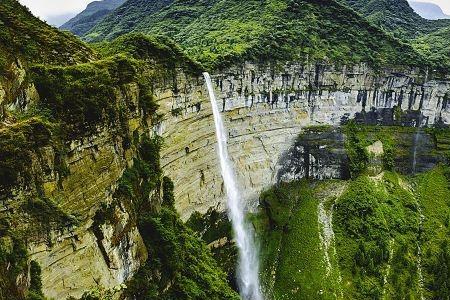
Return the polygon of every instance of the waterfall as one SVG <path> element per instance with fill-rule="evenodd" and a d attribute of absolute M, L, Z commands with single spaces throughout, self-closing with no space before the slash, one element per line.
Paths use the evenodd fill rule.
<path fill-rule="evenodd" d="M 246 221 L 245 214 L 245 205 L 243 204 L 232 165 L 228 155 L 227 144 L 227 135 L 216 100 L 209 72 L 203 74 L 206 81 L 213 112 L 221 171 L 225 187 L 228 200 L 227 202 L 229 218 L 231 219 L 234 237 L 238 247 L 239 257 L 237 277 L 241 295 L 244 300 L 263 300 L 259 282 L 259 262 L 258 253 L 254 238 L 254 232 L 252 226 Z"/>
<path fill-rule="evenodd" d="M 413 174 L 416 174 L 417 156 L 417 151 L 420 138 L 422 118 L 421 113 L 418 119 L 418 123 L 416 125 L 417 127 L 416 132 L 414 136 L 413 147 L 413 159 L 412 168 Z"/>

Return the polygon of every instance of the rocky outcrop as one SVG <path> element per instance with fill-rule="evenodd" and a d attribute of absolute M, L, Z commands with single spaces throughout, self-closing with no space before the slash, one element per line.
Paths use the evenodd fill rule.
<path fill-rule="evenodd" d="M 34 103 L 39 97 L 32 83 L 27 79 L 27 72 L 19 59 L 10 63 L 8 67 L 5 71 L 5 76 L 0 76 L 0 121 L 4 121 L 5 117 L 6 117 L 5 110 L 10 109 L 8 110 L 24 109 L 27 104 Z"/>
<path fill-rule="evenodd" d="M 24 232 L 27 240 L 29 259 L 37 262 L 42 270 L 42 283 L 45 296 L 54 299 L 80 298 L 87 291 L 100 287 L 104 289 L 116 288 L 132 277 L 137 270 L 147 260 L 147 251 L 137 227 L 135 219 L 126 205 L 115 206 L 111 219 L 99 223 L 94 220 L 100 208 L 113 202 L 117 184 L 125 169 L 131 166 L 136 155 L 137 145 L 133 144 L 125 146 L 124 140 L 127 135 L 153 135 L 150 118 L 139 110 L 139 90 L 136 84 L 130 84 L 117 90 L 115 102 L 128 104 L 126 124 L 120 125 L 128 130 L 125 136 L 116 130 L 117 124 L 99 126 L 94 134 L 82 134 L 76 139 L 65 141 L 62 146 L 55 136 L 52 144 L 22 150 L 30 154 L 30 164 L 21 175 L 16 184 L 10 192 L 1 194 L 0 216 L 11 221 L 11 225 L 16 232 Z M 22 100 L 19 96 L 14 103 L 23 103 L 24 105 L 10 108 L 19 111 L 27 107 L 34 100 L 25 93 Z M 18 130 L 5 125 L 0 131 Z"/>
<path fill-rule="evenodd" d="M 280 167 L 277 174 L 277 182 L 288 182 L 305 178 L 314 180 L 337 179 L 350 179 L 349 161 L 345 147 L 345 136 L 342 131 L 336 128 L 312 128 L 304 131 L 299 137 L 293 146 L 283 154 L 279 161 Z"/>
<path fill-rule="evenodd" d="M 134 222 L 125 208 L 115 211 L 117 223 L 109 224 L 101 224 L 99 228 L 95 228 L 93 218 L 101 206 L 112 202 L 117 183 L 125 168 L 132 163 L 133 150 L 125 150 L 121 147 L 122 143 L 109 134 L 106 129 L 97 135 L 72 142 L 68 156 L 67 166 L 69 175 L 59 180 L 51 175 L 55 173 L 51 159 L 47 170 L 52 170 L 44 183 L 45 196 L 54 200 L 63 211 L 69 212 L 79 220 L 79 224 L 62 231 L 60 229 L 53 232 L 50 242 L 38 240 L 30 244 L 29 252 L 32 259 L 38 262 L 42 269 L 43 290 L 46 296 L 57 299 L 65 299 L 70 296 L 78 298 L 85 292 L 98 286 L 107 289 L 116 287 L 123 283 L 132 276 L 146 259 L 146 249 Z"/>
<path fill-rule="evenodd" d="M 295 142 L 306 127 L 318 125 L 339 125 L 349 119 L 358 118 L 368 123 L 379 124 L 429 125 L 450 123 L 450 110 L 448 106 L 449 82 L 428 81 L 412 71 L 402 74 L 387 70 L 380 76 L 366 67 L 340 68 L 329 66 L 305 66 L 298 64 L 274 67 L 248 64 L 242 67 L 229 69 L 212 75 L 217 98 L 224 113 L 224 121 L 229 133 L 229 151 L 235 167 L 244 196 L 248 199 L 256 199 L 262 189 L 275 183 L 286 166 L 284 159 L 293 145 L 298 145 L 298 153 L 303 157 L 308 152 L 309 163 L 302 159 L 295 177 L 336 178 L 345 175 L 342 132 L 336 131 L 322 135 L 311 133 L 307 139 Z M 96 223 L 95 216 L 102 206 L 112 202 L 117 183 L 126 168 L 131 166 L 136 155 L 136 146 L 125 147 L 124 137 L 117 132 L 118 123 L 96 127 L 95 132 L 67 141 L 64 153 L 59 153 L 54 145 L 45 145 L 33 152 L 31 169 L 35 179 L 39 177 L 39 183 L 23 185 L 2 201 L 0 213 L 12 216 L 17 208 L 37 194 L 53 203 L 72 220 L 61 226 L 51 226 L 50 231 L 33 233 L 29 242 L 30 259 L 36 260 L 42 268 L 43 289 L 46 296 L 58 299 L 81 296 L 83 292 L 99 286 L 106 288 L 117 287 L 130 278 L 146 259 L 147 253 L 131 213 L 125 204 L 114 209 L 114 222 Z M 164 77 L 152 87 L 160 107 L 158 120 L 146 120 L 139 108 L 139 88 L 137 84 L 127 84 L 115 91 L 116 100 L 128 108 L 126 123 L 129 136 L 157 133 L 165 138 L 161 153 L 161 164 L 165 174 L 174 179 L 176 207 L 185 221 L 195 210 L 205 214 L 211 207 L 223 212 L 225 208 L 224 190 L 217 157 L 215 130 L 211 108 L 203 78 L 179 72 L 172 78 Z M 29 93 L 8 100 L 8 104 L 19 110 L 31 102 L 36 92 L 31 85 Z M 27 228 L 34 224 L 22 224 Z"/>
<path fill-rule="evenodd" d="M 255 199 L 262 189 L 276 182 L 280 167 L 279 160 L 283 153 L 288 150 L 305 127 L 319 125 L 331 125 L 338 126 L 347 120 L 355 118 L 369 124 L 393 125 L 398 124 L 407 126 L 445 124 L 450 124 L 450 108 L 448 104 L 450 85 L 448 81 L 430 80 L 416 70 L 385 70 L 377 73 L 364 65 L 349 67 L 339 67 L 327 65 L 304 65 L 293 63 L 282 66 L 272 66 L 247 64 L 241 67 L 231 68 L 212 75 L 216 95 L 225 117 L 224 121 L 229 133 L 229 152 L 235 165 L 241 187 L 247 199 Z M 175 181 L 176 207 L 185 220 L 195 211 L 206 212 L 211 206 L 223 210 L 225 206 L 223 186 L 216 154 L 213 118 L 203 79 L 198 78 L 187 82 L 177 80 L 178 89 L 166 93 L 160 92 L 158 98 L 163 119 L 158 129 L 165 139 L 165 145 L 162 150 L 162 161 L 165 172 Z"/>

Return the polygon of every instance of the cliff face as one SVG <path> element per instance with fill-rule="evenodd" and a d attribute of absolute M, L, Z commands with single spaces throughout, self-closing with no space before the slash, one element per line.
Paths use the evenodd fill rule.
<path fill-rule="evenodd" d="M 65 153 L 60 153 L 59 148 L 50 141 L 39 144 L 31 154 L 31 177 L 21 180 L 7 197 L 3 198 L 1 214 L 14 217 L 25 203 L 38 208 L 55 202 L 62 216 L 58 219 L 49 219 L 44 230 L 35 227 L 32 213 L 26 211 L 12 223 L 30 234 L 29 249 L 30 259 L 37 261 L 42 269 L 43 290 L 46 296 L 58 299 L 81 296 L 84 292 L 101 286 L 106 289 L 118 287 L 132 276 L 147 259 L 147 252 L 132 213 L 126 204 L 116 205 L 108 222 L 98 222 L 98 215 L 103 206 L 112 202 L 118 183 L 125 169 L 131 166 L 136 155 L 136 145 L 125 146 L 124 136 L 160 134 L 164 139 L 161 154 L 161 165 L 165 174 L 174 179 L 176 207 L 184 220 L 195 211 L 206 212 L 210 207 L 225 210 L 224 191 L 215 147 L 216 139 L 210 104 L 203 78 L 189 75 L 179 71 L 170 76 L 163 76 L 153 83 L 153 91 L 159 105 L 159 119 L 151 119 L 140 110 L 140 85 L 132 82 L 120 86 L 114 92 L 114 100 L 118 107 L 127 106 L 125 124 L 114 123 L 98 125 L 93 133 L 81 135 L 66 142 Z M 388 70 L 378 76 L 363 65 L 349 69 L 326 66 L 305 66 L 298 64 L 289 64 L 283 67 L 272 67 L 247 64 L 242 67 L 232 68 L 212 75 L 218 101 L 225 113 L 225 123 L 229 133 L 229 148 L 244 195 L 247 199 L 254 199 L 265 188 L 279 180 L 287 166 L 293 166 L 284 158 L 296 156 L 290 152 L 298 136 L 307 126 L 322 125 L 337 126 L 349 119 L 356 118 L 366 123 L 416 125 L 449 124 L 450 110 L 447 106 L 450 83 L 442 81 L 426 81 L 413 71 L 401 74 Z M 337 178 L 346 177 L 343 149 L 343 133 L 335 132 L 328 138 L 336 141 L 334 133 L 340 138 L 329 147 L 337 149 L 338 154 L 322 162 L 324 145 L 318 144 L 311 148 L 310 173 L 297 172 L 294 177 Z M 12 101 L 18 108 L 28 107 L 40 96 L 33 85 L 29 85 L 26 93 Z M 38 194 L 40 199 L 48 199 L 44 204 L 31 201 Z M 307 144 L 312 145 L 316 135 L 312 132 Z M 118 127 L 127 129 L 125 135 L 116 133 Z M 317 166 L 329 167 L 318 171 Z M 303 160 L 300 167 L 306 167 Z"/>
<path fill-rule="evenodd" d="M 447 104 L 450 90 L 449 81 L 429 80 L 413 70 L 406 71 L 386 70 L 378 74 L 364 65 L 351 68 L 319 65 L 309 66 L 293 63 L 280 67 L 273 67 L 247 64 L 242 67 L 231 68 L 212 75 L 217 98 L 225 114 L 225 124 L 229 131 L 229 151 L 235 165 L 241 187 L 246 198 L 255 199 L 261 190 L 276 182 L 281 165 L 280 158 L 293 144 L 297 136 L 306 126 L 327 125 L 337 126 L 350 119 L 355 118 L 367 124 L 402 125 L 407 126 L 445 124 L 450 123 L 450 108 Z M 223 186 L 216 154 L 214 126 L 209 101 L 203 79 L 199 78 L 182 86 L 172 94 L 159 93 L 158 97 L 164 117 L 158 129 L 165 141 L 162 151 L 162 162 L 164 170 L 175 182 L 176 207 L 185 220 L 193 211 L 205 212 L 211 207 L 224 209 L 225 203 Z"/>
<path fill-rule="evenodd" d="M 85 292 L 98 286 L 108 289 L 118 286 L 131 277 L 147 257 L 147 252 L 130 212 L 123 206 L 113 212 L 115 222 L 95 223 L 95 216 L 101 207 L 112 202 L 117 183 L 125 169 L 133 164 L 133 158 L 136 154 L 136 146 L 124 148 L 123 136 L 118 136 L 110 126 L 99 126 L 95 134 L 83 135 L 66 143 L 66 152 L 62 156 L 57 145 L 49 143 L 33 149 L 22 149 L 31 152 L 30 157 L 31 165 L 29 169 L 30 177 L 26 176 L 19 178 L 16 185 L 9 194 L 3 193 L 1 217 L 11 218 L 16 229 L 28 233 L 28 251 L 31 260 L 38 262 L 42 269 L 43 291 L 48 298 L 63 299 L 69 297 L 80 297 Z M 117 90 L 115 101 L 135 108 L 128 111 L 127 126 L 130 133 L 152 133 L 151 128 L 144 124 L 152 122 L 142 115 L 138 108 L 139 89 L 134 83 Z M 25 106 L 31 106 L 33 98 L 23 98 Z M 31 94 L 38 95 L 34 87 L 30 86 Z M 62 215 L 59 221 L 55 216 L 58 212 Z M 17 129 L 5 127 L 2 131 L 13 130 Z M 48 217 L 46 214 L 46 208 L 50 209 Z"/>
<path fill-rule="evenodd" d="M 29 251 L 31 258 L 39 263 L 42 269 L 43 290 L 48 298 L 63 299 L 70 296 L 79 297 L 85 292 L 99 285 L 107 289 L 117 286 L 128 280 L 146 259 L 147 252 L 135 223 L 130 216 L 130 212 L 124 207 L 114 210 L 116 222 L 96 225 L 94 219 L 97 211 L 104 205 L 112 202 L 113 194 L 117 187 L 117 183 L 126 167 L 132 164 L 132 158 L 135 154 L 133 149 L 127 150 L 123 149 L 122 142 L 108 132 L 107 127 L 96 135 L 72 141 L 68 155 L 67 166 L 70 175 L 61 180 L 53 177 L 54 171 L 51 152 L 49 157 L 45 158 L 50 164 L 44 166 L 49 173 L 44 182 L 45 196 L 51 199 L 57 199 L 59 207 L 77 217 L 80 223 L 75 226 L 52 232 L 50 240 L 36 242 L 31 244 Z M 138 123 L 140 119 L 130 119 L 130 124 Z"/>

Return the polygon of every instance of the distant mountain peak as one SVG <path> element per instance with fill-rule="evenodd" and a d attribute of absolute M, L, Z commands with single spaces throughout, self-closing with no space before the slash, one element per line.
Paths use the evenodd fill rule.
<path fill-rule="evenodd" d="M 426 19 L 432 20 L 445 19 L 450 19 L 450 15 L 445 14 L 440 6 L 436 4 L 427 2 L 417 1 L 410 1 L 410 4 L 417 14 Z"/>
<path fill-rule="evenodd" d="M 85 34 L 89 30 L 102 20 L 110 13 L 123 4 L 127 0 L 102 0 L 98 1 L 94 1 L 88 4 L 85 10 L 80 13 L 61 26 L 60 29 L 68 30 L 75 34 L 80 36 Z"/>

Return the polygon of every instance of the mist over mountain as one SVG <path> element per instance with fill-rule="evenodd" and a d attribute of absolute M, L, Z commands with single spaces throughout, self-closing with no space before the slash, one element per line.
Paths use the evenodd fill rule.
<path fill-rule="evenodd" d="M 76 14 L 74 13 L 68 13 L 70 14 L 54 15 L 46 17 L 46 22 L 51 25 L 58 27 L 65 23 L 69 20 L 76 16 Z"/>
<path fill-rule="evenodd" d="M 432 3 L 422 2 L 413 1 L 409 2 L 411 6 L 415 11 L 417 13 L 422 17 L 429 20 L 448 19 L 450 18 L 450 16 L 445 14 L 439 5 Z"/>

